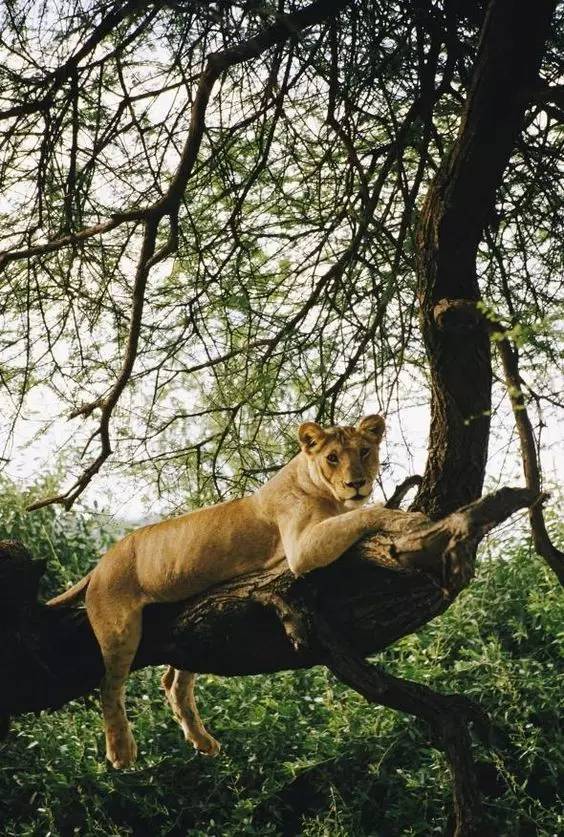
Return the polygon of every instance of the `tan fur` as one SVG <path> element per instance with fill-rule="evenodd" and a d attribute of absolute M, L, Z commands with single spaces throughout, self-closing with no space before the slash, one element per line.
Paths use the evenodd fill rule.
<path fill-rule="evenodd" d="M 309 421 L 299 427 L 301 452 L 253 495 L 205 508 L 134 531 L 110 549 L 89 576 L 48 604 L 63 605 L 79 597 L 86 588 L 86 609 L 104 658 L 105 674 L 100 690 L 106 733 L 107 757 L 116 768 L 133 762 L 137 751 L 124 709 L 124 685 L 140 640 L 142 608 L 148 603 L 180 601 L 234 577 L 274 566 L 286 559 L 296 576 L 333 562 L 367 531 L 377 527 L 383 515 L 379 506 L 362 507 L 370 495 L 379 466 L 379 447 L 385 426 L 381 416 L 367 416 L 355 427 L 323 427 Z M 198 715 L 193 695 L 194 675 L 169 669 L 163 679 L 166 695 L 187 739 L 204 752 L 215 754 L 220 746 L 205 730 Z"/>

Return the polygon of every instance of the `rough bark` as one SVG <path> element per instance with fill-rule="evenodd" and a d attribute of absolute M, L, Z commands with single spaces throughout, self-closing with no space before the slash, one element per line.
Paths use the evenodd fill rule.
<path fill-rule="evenodd" d="M 496 192 L 520 131 L 527 103 L 527 91 L 538 82 L 538 72 L 554 8 L 555 0 L 541 0 L 533 5 L 515 0 L 491 0 L 485 17 L 470 90 L 456 143 L 444 160 L 431 185 L 423 207 L 417 233 L 417 274 L 422 330 L 429 363 L 431 383 L 431 421 L 427 466 L 413 507 L 436 519 L 481 495 L 486 466 L 490 423 L 492 371 L 489 333 L 484 318 L 468 311 L 476 308 L 463 303 L 480 301 L 476 264 L 478 246 L 494 205 Z M 455 835 L 484 834 L 479 794 L 469 746 L 467 728 L 452 713 L 440 733 L 454 779 Z M 424 705 L 419 707 L 420 717 L 426 717 Z M 363 680 L 357 665 L 357 679 Z"/>
<path fill-rule="evenodd" d="M 423 718 L 431 727 L 436 745 L 444 750 L 453 774 L 457 834 L 475 834 L 479 820 L 479 802 L 467 727 L 471 721 L 483 732 L 490 724 L 479 708 L 460 695 L 439 695 L 428 688 L 387 674 L 382 668 L 364 662 L 367 655 L 380 650 L 442 613 L 472 577 L 476 547 L 486 532 L 520 508 L 539 501 L 539 495 L 527 489 L 504 488 L 434 523 L 421 514 L 390 509 L 386 527 L 358 544 L 336 563 L 296 580 L 284 565 L 268 572 L 233 580 L 190 601 L 171 605 L 153 605 L 145 608 L 142 640 L 133 668 L 165 663 L 187 670 L 225 675 L 266 673 L 324 664 L 338 677 L 370 700 Z M 37 590 L 46 562 L 34 561 L 22 545 L 6 542 L 0 546 L 0 674 L 3 685 L 0 695 L 0 727 L 6 729 L 9 715 L 55 708 L 96 688 L 104 672 L 101 657 L 84 609 L 72 607 L 50 608 L 37 602 Z"/>
<path fill-rule="evenodd" d="M 434 179 L 423 206 L 417 236 L 418 289 L 423 332 L 431 373 L 431 424 L 427 466 L 414 507 L 437 519 L 481 494 L 487 456 L 491 401 L 490 343 L 487 328 L 480 318 L 466 316 L 466 309 L 450 305 L 445 312 L 441 300 L 480 300 L 475 261 L 477 249 L 494 206 L 496 193 L 522 125 L 527 103 L 527 92 L 538 83 L 538 72 L 555 4 L 554 0 L 540 0 L 532 4 L 514 0 L 491 0 L 484 22 L 471 87 L 462 118 L 458 138 Z"/>

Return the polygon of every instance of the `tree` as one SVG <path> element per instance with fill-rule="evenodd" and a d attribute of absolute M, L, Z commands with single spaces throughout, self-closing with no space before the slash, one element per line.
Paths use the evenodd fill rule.
<path fill-rule="evenodd" d="M 57 18 L 49 2 L 7 3 L 3 18 L 2 104 L 3 280 L 2 381 L 7 397 L 7 432 L 21 421 L 33 392 L 55 396 L 60 417 L 74 416 L 65 458 L 70 474 L 62 480 L 59 501 L 70 507 L 98 474 L 135 467 L 170 495 L 183 473 L 180 496 L 199 503 L 252 488 L 293 451 L 295 425 L 305 415 L 330 422 L 357 415 L 366 393 L 389 414 L 401 403 L 398 420 L 427 382 L 427 358 L 418 323 L 418 297 L 484 299 L 518 347 L 525 397 L 547 422 L 562 400 L 555 384 L 554 303 L 560 291 L 559 248 L 552 245 L 558 226 L 558 165 L 561 155 L 560 12 L 546 46 L 535 40 L 534 60 L 510 61 L 515 77 L 500 77 L 489 102 L 476 99 L 492 138 L 503 121 L 495 158 L 483 169 L 485 138 L 474 140 L 473 196 L 464 194 L 464 175 L 457 178 L 456 202 L 479 204 L 461 272 L 452 249 L 438 279 L 432 278 L 431 221 L 416 241 L 422 199 L 440 165 L 448 181 L 448 160 L 471 86 L 483 6 L 454 0 L 438 5 L 399 2 L 283 3 L 278 7 L 244 2 L 67 4 Z M 468 433 L 483 450 L 490 399 L 486 370 L 461 407 Z M 522 21 L 544 41 L 550 13 L 542 6 Z M 505 45 L 498 63 L 475 66 L 479 77 L 504 68 Z M 464 227 L 465 209 L 452 221 Z M 424 342 L 430 340 L 428 311 Z"/>
<path fill-rule="evenodd" d="M 194 496 L 244 489 L 279 460 L 280 449 L 267 453 L 265 422 L 284 431 L 296 415 L 314 407 L 318 419 L 339 417 L 360 384 L 377 380 L 384 405 L 399 392 L 401 370 L 429 368 L 432 404 L 429 458 L 414 507 L 436 521 L 481 495 L 487 455 L 492 380 L 490 333 L 499 352 L 518 424 L 531 502 L 540 495 L 540 470 L 526 401 L 559 407 L 558 394 L 535 382 L 557 358 L 550 338 L 554 299 L 559 287 L 550 237 L 554 229 L 561 112 L 555 3 L 543 0 L 532 8 L 513 0 L 491 0 L 488 8 L 453 0 L 441 6 L 401 2 L 280 4 L 276 11 L 256 3 L 122 3 L 69 15 L 67 25 L 73 39 L 44 41 L 45 14 L 23 21 L 21 8 L 8 6 L 5 76 L 4 186 L 21 183 L 18 222 L 7 230 L 3 265 L 8 283 L 6 349 L 14 343 L 14 316 L 26 312 L 25 359 L 5 366 L 4 381 L 14 394 L 17 416 L 31 387 L 46 378 L 90 430 L 98 450 L 72 483 L 45 501 L 70 507 L 108 460 L 118 426 L 125 435 L 118 450 L 125 459 L 140 445 L 164 482 L 167 462 L 195 464 Z M 466 732 L 457 726 L 450 756 L 457 769 L 458 834 L 478 833 L 478 803 Z M 330 635 L 342 676 L 369 690 L 371 673 L 333 629 Z M 564 557 L 550 542 L 538 501 L 530 512 L 537 548 L 562 580 Z M 128 420 L 121 402 L 128 387 L 131 411 L 150 393 L 143 429 Z M 203 435 L 195 439 L 178 432 L 179 423 L 199 419 Z M 37 328 L 46 332 L 46 351 L 36 357 Z M 85 343 L 82 332 L 86 323 L 93 333 L 94 350 Z M 194 408 L 188 411 L 178 398 L 189 390 Z M 521 338 L 529 317 L 537 318 L 526 342 Z M 472 566 L 477 541 L 465 553 L 465 564 Z M 422 344 L 414 322 L 420 309 Z M 134 278 L 130 281 L 131 253 L 136 255 Z"/>

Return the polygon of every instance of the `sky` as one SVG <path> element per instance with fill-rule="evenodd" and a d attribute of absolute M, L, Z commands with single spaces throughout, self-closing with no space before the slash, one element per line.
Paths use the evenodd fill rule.
<path fill-rule="evenodd" d="M 57 456 L 62 453 L 82 422 L 80 418 L 69 421 L 60 417 L 61 406 L 53 394 L 43 387 L 31 391 L 23 418 L 17 427 L 3 472 L 24 488 L 33 484 L 40 474 L 49 473 Z M 125 521 L 132 524 L 156 520 L 182 512 L 182 497 L 171 497 L 159 499 L 149 471 L 146 479 L 123 472 L 117 473 L 110 458 L 75 507 L 89 510 L 109 521 Z M 389 416 L 383 448 L 382 484 L 387 495 L 408 475 L 424 472 L 429 421 L 429 407 L 422 387 L 420 404 L 402 409 L 399 414 Z M 487 491 L 505 484 L 524 485 L 517 437 L 508 401 L 501 388 L 497 385 L 494 389 L 492 428 L 486 482 Z M 543 433 L 543 472 L 547 486 L 561 484 L 564 479 L 564 434 L 556 422 L 548 420 Z M 367 398 L 363 413 L 378 412 L 376 400 Z M 35 439 L 38 428 L 42 428 L 50 417 L 52 421 L 50 428 Z M 377 486 L 372 499 L 377 502 L 384 500 L 381 488 Z"/>

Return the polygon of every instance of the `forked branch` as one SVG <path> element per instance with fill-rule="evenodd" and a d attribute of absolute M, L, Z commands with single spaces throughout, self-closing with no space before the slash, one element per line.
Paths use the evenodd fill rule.
<path fill-rule="evenodd" d="M 489 742 L 492 729 L 490 719 L 477 704 L 462 695 L 454 694 L 441 694 L 423 685 L 391 675 L 379 665 L 370 664 L 361 658 L 350 644 L 339 635 L 325 618 L 317 617 L 314 627 L 326 653 L 326 665 L 338 679 L 355 690 L 370 702 L 404 712 L 426 721 L 430 728 L 434 745 L 444 751 L 453 779 L 453 796 L 456 827 L 454 832 L 457 837 L 469 837 L 483 834 L 483 820 L 479 789 L 471 748 L 471 742 L 468 728 L 471 723 L 482 739 Z"/>
<path fill-rule="evenodd" d="M 486 317 L 480 307 L 474 300 L 443 298 L 433 308 L 433 319 L 442 332 L 467 333 L 479 328 L 487 328 L 495 343 L 502 363 L 508 393 L 514 416 L 519 438 L 524 475 L 527 488 L 534 492 L 543 500 L 549 496 L 541 491 L 541 470 L 537 452 L 532 424 L 528 412 L 522 386 L 522 380 L 519 368 L 519 357 L 517 348 L 512 346 L 503 324 L 490 315 Z M 548 533 L 542 507 L 542 502 L 538 502 L 529 507 L 529 516 L 534 546 L 537 553 L 544 558 L 562 584 L 564 584 L 564 553 L 553 544 Z"/>

